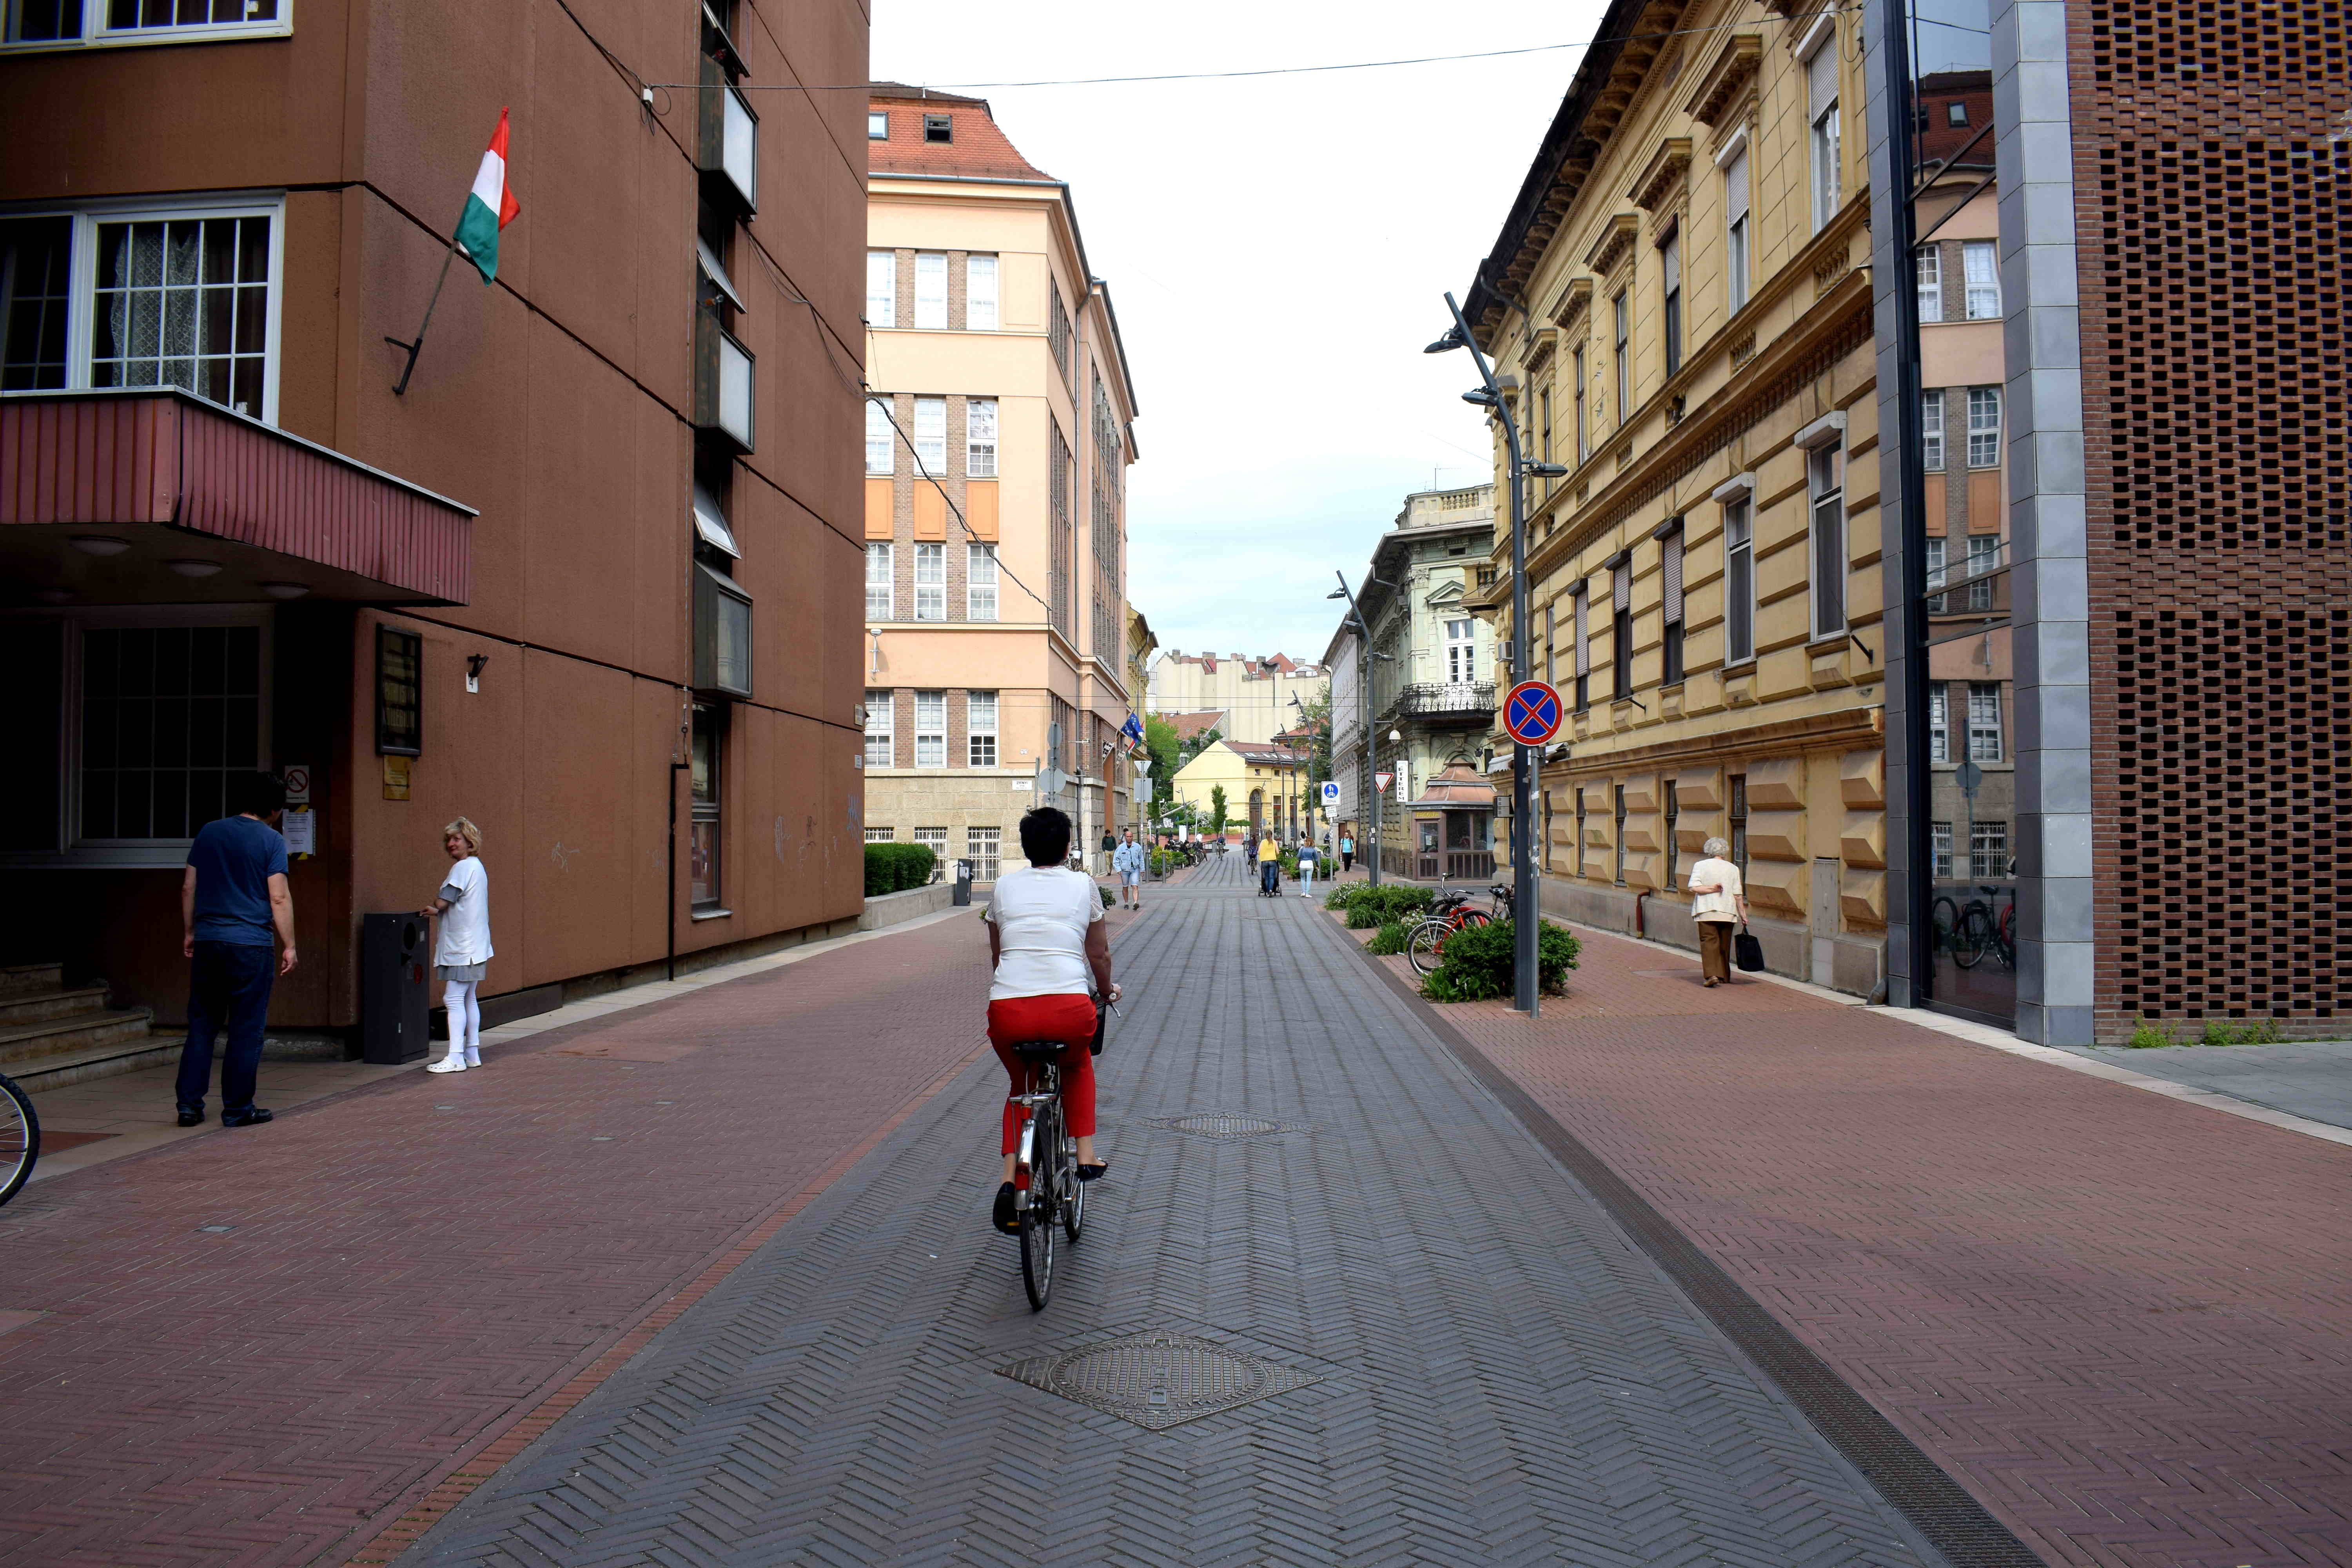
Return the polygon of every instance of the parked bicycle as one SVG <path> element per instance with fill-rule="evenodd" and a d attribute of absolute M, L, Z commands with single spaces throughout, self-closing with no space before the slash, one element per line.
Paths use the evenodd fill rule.
<path fill-rule="evenodd" d="M 40 1135 L 37 1117 L 27 1096 L 11 1079 L 0 1074 L 0 1205 L 8 1202 L 28 1180 L 39 1152 Z"/>
<path fill-rule="evenodd" d="M 1044 1040 L 1015 1045 L 1013 1049 L 1029 1067 L 1029 1090 L 1011 1098 L 1020 1118 L 1014 1179 L 1015 1206 L 1024 1288 L 1034 1311 L 1043 1310 L 1051 1295 L 1057 1225 L 1071 1244 L 1079 1242 L 1083 1230 L 1087 1185 L 1079 1180 L 1076 1141 L 1067 1129 L 1061 1099 L 1059 1064 L 1066 1050 L 1090 1050 L 1092 1042 Z M 1110 1015 L 1118 1013 L 1116 1005 L 1098 999 Z"/>
<path fill-rule="evenodd" d="M 1957 967 L 1973 970 L 1989 952 L 2004 967 L 2015 968 L 2015 899 L 2012 891 L 2006 905 L 2000 903 L 2000 889 L 1984 888 L 1989 899 L 1972 897 L 1963 905 L 1948 894 L 1938 895 L 1931 903 L 1931 921 L 1937 947 L 1949 954 Z"/>
<path fill-rule="evenodd" d="M 1512 893 L 1507 886 L 1497 883 L 1487 889 L 1495 903 L 1486 910 L 1472 905 L 1467 890 L 1439 890 L 1424 916 L 1408 933 L 1406 954 L 1416 973 L 1431 974 L 1442 961 L 1444 943 L 1455 933 L 1472 926 L 1487 924 L 1496 918 L 1510 919 Z"/>

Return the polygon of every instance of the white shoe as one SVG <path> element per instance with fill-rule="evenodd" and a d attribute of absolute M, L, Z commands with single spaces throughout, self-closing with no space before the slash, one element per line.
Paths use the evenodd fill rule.
<path fill-rule="evenodd" d="M 469 1046 L 465 1052 L 465 1065 L 469 1069 L 481 1068 L 482 1064 L 478 1047 Z"/>
<path fill-rule="evenodd" d="M 441 1060 L 429 1065 L 426 1070 L 435 1073 L 461 1072 L 467 1069 L 467 1064 L 460 1051 L 454 1049 Z"/>

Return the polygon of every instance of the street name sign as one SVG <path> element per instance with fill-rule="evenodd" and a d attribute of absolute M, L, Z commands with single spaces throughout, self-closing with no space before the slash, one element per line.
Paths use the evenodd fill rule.
<path fill-rule="evenodd" d="M 1538 746 L 1549 742 L 1559 731 L 1563 719 L 1563 708 L 1557 689 L 1543 681 L 1528 680 L 1515 686 L 1507 695 L 1504 710 L 1506 730 L 1521 745 Z"/>

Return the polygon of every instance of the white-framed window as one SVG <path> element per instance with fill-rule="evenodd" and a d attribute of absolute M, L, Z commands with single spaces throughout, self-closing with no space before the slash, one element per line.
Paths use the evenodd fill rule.
<path fill-rule="evenodd" d="M 1755 564 L 1752 531 L 1752 499 L 1746 494 L 1724 503 L 1723 520 L 1726 557 L 1726 664 L 1742 663 L 1755 658 Z"/>
<path fill-rule="evenodd" d="M 893 618 L 894 607 L 893 544 L 869 542 L 866 548 L 866 616 L 868 621 L 887 621 Z"/>
<path fill-rule="evenodd" d="M 1968 538 L 1966 569 L 1969 580 L 1967 586 L 1967 609 L 1972 612 L 1987 612 L 1994 608 L 1995 583 L 1992 575 L 2000 566 L 2001 541 L 1998 535 L 1972 535 Z"/>
<path fill-rule="evenodd" d="M 966 400 L 967 423 L 966 440 L 968 477 L 977 479 L 997 478 L 998 428 L 998 401 L 993 398 L 972 397 Z"/>
<path fill-rule="evenodd" d="M 1927 592 L 1926 606 L 1929 614 L 1943 614 L 1948 606 L 1948 595 L 1941 592 L 1948 581 L 1948 540 L 1940 534 L 1926 537 L 1924 556 L 1925 580 Z"/>
<path fill-rule="evenodd" d="M 1953 761 L 1950 745 L 1948 682 L 1932 680 L 1927 687 L 1927 720 L 1929 756 L 1931 762 L 1945 763 Z"/>
<path fill-rule="evenodd" d="M 1999 319 L 2002 312 L 1995 241 L 1967 241 L 1962 246 L 1963 275 L 1966 317 L 1969 320 Z"/>
<path fill-rule="evenodd" d="M 967 595 L 966 619 L 971 621 L 995 621 L 999 615 L 999 574 L 995 546 L 974 542 L 967 544 Z"/>
<path fill-rule="evenodd" d="M 875 843 L 887 843 L 895 841 L 895 828 L 888 826 L 869 826 L 864 828 L 864 842 L 870 844 Z"/>
<path fill-rule="evenodd" d="M 1743 307 L 1749 298 L 1751 268 L 1750 252 L 1751 227 L 1748 154 L 1744 143 L 1722 164 L 1726 204 L 1726 253 L 1727 295 L 1729 310 L 1735 313 Z"/>
<path fill-rule="evenodd" d="M 915 258 L 914 291 L 914 326 L 919 329 L 945 329 L 948 324 L 948 258 L 944 252 L 918 252 Z"/>
<path fill-rule="evenodd" d="M 1941 247 L 1931 243 L 1918 247 L 1915 258 L 1918 321 L 1924 324 L 1940 323 L 1943 320 L 1943 274 Z"/>
<path fill-rule="evenodd" d="M 999 759 L 999 699 L 997 691 L 967 692 L 968 766 L 976 767 L 997 767 Z"/>
<path fill-rule="evenodd" d="M 1812 227 L 1817 233 L 1835 216 L 1842 199 L 1842 159 L 1838 72 L 1841 52 L 1835 21 L 1826 19 L 1806 60 Z"/>
<path fill-rule="evenodd" d="M 1616 379 L 1616 417 L 1621 426 L 1629 418 L 1632 407 L 1630 305 L 1629 290 L 1620 290 L 1612 299 L 1614 369 Z"/>
<path fill-rule="evenodd" d="M 914 618 L 919 621 L 942 621 L 946 619 L 945 545 L 938 542 L 918 542 L 915 546 L 914 569 Z"/>
<path fill-rule="evenodd" d="M 965 830 L 967 855 L 974 861 L 973 877 L 976 881 L 993 882 L 999 877 L 1003 831 L 1001 826 L 967 826 Z"/>
<path fill-rule="evenodd" d="M 1968 396 L 1968 440 L 1967 461 L 1969 468 L 1991 468 L 2000 466 L 2001 430 L 2001 389 L 1997 386 L 1969 387 Z"/>
<path fill-rule="evenodd" d="M 1969 684 L 1969 756 L 1974 762 L 2000 762 L 2004 754 L 2000 683 L 1979 681 Z"/>
<path fill-rule="evenodd" d="M 867 768 L 887 768 L 895 765 L 895 711 L 894 694 L 891 690 L 869 689 L 865 693 L 866 718 L 865 730 L 865 762 Z M 876 829 L 868 827 L 867 839 L 872 841 Z"/>
<path fill-rule="evenodd" d="M 1681 237 L 1678 230 L 1660 247 L 1663 350 L 1666 375 L 1670 377 L 1680 370 L 1683 355 L 1682 335 L 1683 293 Z"/>
<path fill-rule="evenodd" d="M 1471 617 L 1449 618 L 1444 623 L 1444 653 L 1446 679 L 1451 685 L 1475 682 L 1476 677 L 1475 657 L 1475 622 Z"/>
<path fill-rule="evenodd" d="M 888 127 L 889 118 L 887 111 L 877 110 L 869 110 L 867 117 L 868 127 L 867 133 L 870 141 L 884 141 L 888 139 Z"/>
<path fill-rule="evenodd" d="M 998 258 L 993 255 L 971 255 L 967 258 L 966 328 L 974 331 L 995 331 L 999 326 L 998 290 L 999 277 Z"/>
<path fill-rule="evenodd" d="M 1943 471 L 1946 466 L 1945 440 L 1946 401 L 1944 389 L 1927 389 L 1921 393 L 1922 458 L 1923 469 L 1931 472 Z"/>
<path fill-rule="evenodd" d="M 0 624 L 0 654 L 16 672 L 42 671 L 44 700 L 22 704 L 9 735 L 9 765 L 26 797 L 43 803 L 38 813 L 19 813 L 0 827 L 0 866 L 177 867 L 198 828 L 226 813 L 229 778 L 265 766 L 269 756 L 271 626 L 266 610 L 177 606 L 41 614 Z"/>
<path fill-rule="evenodd" d="M 1948 820 L 1931 821 L 1931 837 L 1932 879 L 1938 882 L 1949 882 L 1953 876 L 1954 838 L 1952 823 Z"/>
<path fill-rule="evenodd" d="M 914 766 L 940 768 L 946 766 L 946 698 L 943 690 L 918 690 L 915 694 Z"/>
<path fill-rule="evenodd" d="M 866 254 L 866 314 L 868 324 L 877 328 L 894 328 L 898 326 L 897 253 L 887 249 L 871 249 Z"/>
<path fill-rule="evenodd" d="M 173 386 L 267 423 L 277 419 L 278 320 L 282 256 L 282 205 L 279 202 L 225 204 L 210 201 L 99 205 L 76 211 L 10 214 L 0 219 L 0 274 L 11 278 L 8 329 L 0 338 L 0 390 L 32 390 Z"/>
<path fill-rule="evenodd" d="M 1834 636 L 1846 630 L 1846 594 L 1847 561 L 1843 489 L 1843 440 L 1832 440 L 1809 453 L 1808 470 L 1810 504 L 1812 636 L 1817 639 Z"/>
<path fill-rule="evenodd" d="M 914 426 L 912 442 L 920 474 L 943 477 L 947 471 L 947 399 L 942 396 L 919 396 L 914 401 Z"/>
<path fill-rule="evenodd" d="M 896 438 L 889 409 L 880 397 L 869 397 L 866 404 L 866 473 L 870 476 L 889 476 L 895 469 Z"/>
<path fill-rule="evenodd" d="M 6 20 L 0 46 L 46 48 L 281 37 L 291 32 L 292 0 L 0 0 Z"/>
<path fill-rule="evenodd" d="M 913 830 L 912 837 L 915 844 L 930 849 L 933 853 L 935 867 L 944 865 L 947 831 L 945 826 L 919 827 Z"/>
<path fill-rule="evenodd" d="M 1970 837 L 1970 872 L 1972 879 L 1990 881 L 2003 879 L 2008 876 L 2008 824 L 2004 821 L 1979 821 L 1972 824 Z"/>

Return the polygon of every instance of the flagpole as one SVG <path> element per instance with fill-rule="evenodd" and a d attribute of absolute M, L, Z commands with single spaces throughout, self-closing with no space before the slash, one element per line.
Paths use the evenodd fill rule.
<path fill-rule="evenodd" d="M 454 228 L 447 252 L 415 339 L 412 342 L 385 337 L 384 342 L 406 350 L 406 359 L 402 374 L 393 390 L 395 396 L 403 396 L 409 382 L 440 293 L 458 249 Z"/>

